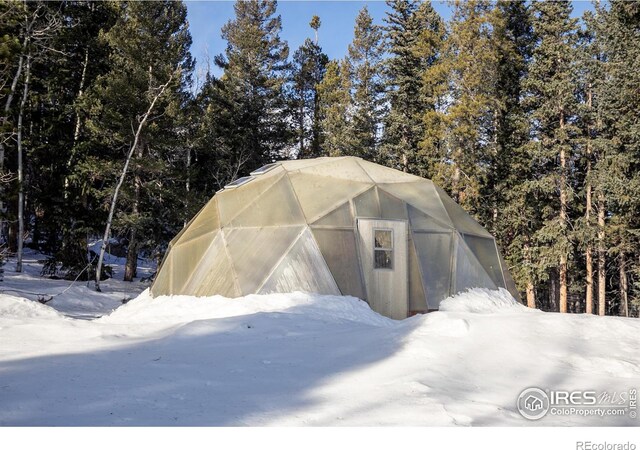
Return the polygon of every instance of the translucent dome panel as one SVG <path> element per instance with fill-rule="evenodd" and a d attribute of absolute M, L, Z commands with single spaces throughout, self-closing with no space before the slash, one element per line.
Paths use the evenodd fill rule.
<path fill-rule="evenodd" d="M 208 265 L 210 261 L 203 261 L 203 256 L 219 231 L 214 231 L 189 240 L 185 242 L 181 241 L 173 247 L 171 251 L 173 260 L 172 273 L 173 278 L 172 285 L 172 289 L 174 293 L 191 292 L 187 289 L 189 279 L 191 278 L 196 268 L 200 265 Z"/>
<path fill-rule="evenodd" d="M 312 227 L 330 227 L 334 228 L 345 227 L 354 227 L 354 221 L 352 212 L 350 202 L 346 202 L 318 220 L 312 223 Z"/>
<path fill-rule="evenodd" d="M 472 235 L 462 235 L 465 241 L 496 286 L 506 288 L 499 259 L 496 245 L 493 238 L 483 238 Z"/>
<path fill-rule="evenodd" d="M 406 203 L 399 199 L 389 194 L 376 186 L 379 201 L 381 218 L 405 220 L 407 219 L 407 212 Z"/>
<path fill-rule="evenodd" d="M 343 295 L 351 295 L 362 299 L 366 299 L 365 291 L 363 284 L 357 250 L 355 232 L 351 230 L 313 229 L 312 231 L 317 243 L 324 258 L 340 290 Z"/>
<path fill-rule="evenodd" d="M 321 218 L 341 205 L 346 201 L 358 195 L 368 189 L 370 185 L 365 183 L 339 179 L 316 175 L 305 174 L 298 172 L 289 173 L 290 180 L 308 223 L 312 223 Z"/>
<path fill-rule="evenodd" d="M 304 228 L 298 226 L 288 227 L 240 228 L 223 229 L 223 231 L 232 265 L 237 276 L 238 284 L 242 295 L 255 293 L 297 238 Z"/>
<path fill-rule="evenodd" d="M 412 312 L 426 312 L 428 309 L 424 290 L 422 277 L 420 271 L 420 267 L 415 248 L 415 243 L 410 235 L 408 246 L 409 260 L 408 270 L 409 268 L 409 310 Z"/>
<path fill-rule="evenodd" d="M 352 199 L 356 214 L 357 217 L 364 217 L 375 218 L 380 217 L 380 210 L 378 202 L 378 199 L 375 187 L 373 187 Z"/>
<path fill-rule="evenodd" d="M 441 300 L 445 299 L 450 295 L 451 275 L 451 246 L 452 232 L 439 233 L 431 232 L 413 232 L 413 238 L 423 280 L 423 285 L 426 292 L 427 301 L 429 309 L 437 309 Z"/>
<path fill-rule="evenodd" d="M 420 180 L 422 179 L 416 176 L 392 169 L 357 158 L 358 163 L 366 172 L 371 179 L 376 183 L 393 183 L 412 182 Z"/>
<path fill-rule="evenodd" d="M 218 201 L 218 209 L 220 222 L 221 226 L 225 226 L 230 222 L 251 203 L 284 176 L 285 172 L 280 166 L 262 175 L 258 176 L 247 183 L 233 189 L 226 189 L 216 194 Z"/>
<path fill-rule="evenodd" d="M 344 157 L 346 158 L 332 158 L 323 161 L 323 164 L 316 165 L 300 169 L 301 173 L 335 178 L 365 183 L 373 185 L 373 181 L 358 163 L 356 158 Z"/>
<path fill-rule="evenodd" d="M 173 242 L 175 243 L 180 242 L 180 243 L 197 238 L 205 234 L 213 232 L 220 228 L 217 204 L 218 202 L 217 197 L 214 196 L 199 212 L 183 229 L 181 232 Z"/>
<path fill-rule="evenodd" d="M 224 244 L 223 234 L 219 233 L 208 248 L 203 258 L 202 263 L 198 265 L 189 283 L 189 292 L 183 292 L 186 294 L 198 296 L 205 296 L 220 295 L 232 298 L 242 295 L 236 281 L 236 276 Z"/>
<path fill-rule="evenodd" d="M 451 294 L 462 292 L 469 289 L 478 287 L 492 289 L 497 289 L 496 285 L 461 237 L 457 237 L 456 242 L 457 247 L 456 258 L 455 283 L 455 288 Z"/>
<path fill-rule="evenodd" d="M 432 183 L 426 180 L 409 183 L 397 183 L 381 184 L 379 188 L 402 200 L 432 217 L 439 222 L 444 227 L 453 228 L 453 224 L 442 203 Z"/>
<path fill-rule="evenodd" d="M 293 246 L 286 254 L 258 292 L 264 294 L 277 292 L 282 293 L 297 291 L 335 295 L 340 295 L 340 292 L 309 229 L 306 229 Z"/>
<path fill-rule="evenodd" d="M 303 214 L 288 178 L 285 176 L 279 178 L 277 181 L 253 201 L 230 222 L 229 226 L 234 227 L 260 227 L 269 226 L 300 225 L 307 224 Z"/>
<path fill-rule="evenodd" d="M 461 232 L 467 234 L 473 234 L 490 238 L 493 236 L 486 230 L 461 207 L 448 196 L 445 191 L 438 187 L 436 189 L 442 202 L 456 229 Z"/>

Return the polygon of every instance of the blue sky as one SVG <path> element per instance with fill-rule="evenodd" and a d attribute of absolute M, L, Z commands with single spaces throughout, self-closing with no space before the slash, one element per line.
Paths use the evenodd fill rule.
<path fill-rule="evenodd" d="M 282 16 L 282 30 L 281 37 L 288 42 L 292 54 L 304 41 L 308 37 L 312 37 L 313 31 L 308 24 L 314 14 L 320 16 L 322 23 L 319 33 L 319 43 L 330 58 L 342 58 L 347 53 L 347 48 L 353 37 L 355 18 L 359 10 L 366 4 L 375 22 L 382 25 L 388 7 L 384 1 L 288 1 L 279 0 L 277 12 Z M 233 6 L 235 1 L 186 1 L 190 26 L 193 42 L 191 50 L 200 67 L 204 67 L 207 53 L 212 60 L 214 56 L 224 52 L 226 43 L 220 36 L 221 27 L 234 16 Z M 449 19 L 451 12 L 451 7 L 447 2 L 435 1 L 431 3 L 444 19 Z M 574 16 L 580 16 L 587 9 L 592 9 L 591 1 L 575 1 L 574 6 Z M 217 68 L 212 67 L 213 74 L 221 75 Z"/>

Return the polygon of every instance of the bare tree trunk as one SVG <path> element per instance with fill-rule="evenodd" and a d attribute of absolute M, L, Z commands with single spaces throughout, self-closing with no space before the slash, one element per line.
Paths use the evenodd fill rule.
<path fill-rule="evenodd" d="M 456 202 L 460 203 L 460 191 L 459 187 L 460 175 L 460 169 L 457 163 L 454 162 L 455 167 L 454 168 L 454 172 L 452 178 L 452 196 Z"/>
<path fill-rule="evenodd" d="M 620 285 L 621 305 L 621 309 L 620 313 L 622 316 L 629 317 L 628 296 L 628 281 L 626 269 L 626 257 L 624 252 L 621 251 L 619 261 L 619 281 Z"/>
<path fill-rule="evenodd" d="M 299 129 L 299 154 L 298 158 L 301 159 L 306 157 L 305 151 L 304 138 L 304 100 L 301 100 L 300 106 L 298 111 L 299 117 L 298 125 Z"/>
<path fill-rule="evenodd" d="M 131 282 L 137 275 L 138 245 L 136 229 L 134 225 L 131 230 L 125 266 L 124 281 L 128 281 Z M 141 180 L 139 175 L 136 170 L 135 174 L 134 189 L 134 201 L 132 209 L 134 216 L 139 213 L 139 203 L 141 187 Z M 138 150 L 137 154 L 138 160 L 142 159 L 144 144 L 138 145 Z"/>
<path fill-rule="evenodd" d="M 587 130 L 586 154 L 587 158 L 586 177 L 586 194 L 585 221 L 587 229 L 591 229 L 592 196 L 591 167 L 591 160 L 592 156 L 591 145 L 591 130 L 589 126 Z M 585 310 L 586 314 L 593 314 L 593 257 L 590 236 L 588 236 L 588 243 L 585 250 L 586 264 L 586 287 Z M 590 109 L 592 105 L 592 95 L 591 84 L 589 85 L 587 105 Z"/>
<path fill-rule="evenodd" d="M 125 266 L 125 271 L 123 280 L 131 282 L 137 275 L 137 270 L 138 248 L 137 237 L 135 228 L 131 230 Z"/>
<path fill-rule="evenodd" d="M 550 299 L 549 297 L 550 302 L 549 309 L 553 311 L 557 310 L 558 304 L 557 299 L 558 283 L 558 279 L 556 271 L 552 270 L 550 277 Z"/>
<path fill-rule="evenodd" d="M 566 185 L 567 181 L 567 168 L 566 155 L 564 146 L 561 146 L 560 151 L 561 177 L 560 175 L 560 217 L 562 229 L 564 230 L 568 221 L 567 210 L 567 189 Z M 560 257 L 559 276 L 559 311 L 562 313 L 567 313 L 567 256 L 563 249 Z M 561 113 L 560 122 L 560 128 L 564 130 L 564 113 Z"/>
<path fill-rule="evenodd" d="M 2 119 L 0 122 L 0 127 L 5 124 L 8 119 L 12 103 L 17 89 L 17 85 L 22 73 L 24 62 L 24 58 L 28 41 L 28 36 L 26 36 L 23 42 L 17 68 L 12 81 L 10 89 L 7 95 L 6 101 L 4 106 Z M 4 174 L 5 150 L 4 143 L 4 139 L 0 138 L 0 174 Z M 0 212 L 4 213 L 6 209 L 4 198 L 5 188 L 4 183 L 0 183 Z M 5 231 L 8 233 L 6 223 L 6 219 L 3 217 L 0 221 L 0 235 L 4 235 Z M 10 236 L 6 236 L 7 240 L 11 249 L 13 247 L 11 244 L 12 240 Z"/>
<path fill-rule="evenodd" d="M 18 197 L 18 225 L 17 248 L 17 255 L 16 272 L 22 272 L 23 266 L 24 228 L 24 181 L 23 158 L 23 118 L 29 90 L 31 62 L 31 54 L 29 51 L 26 56 L 25 73 L 25 79 L 23 89 L 23 94 L 19 110 L 17 129 L 17 142 L 18 184 L 19 188 Z"/>
<path fill-rule="evenodd" d="M 119 192 L 126 176 L 131 159 L 138 145 L 141 133 L 150 115 L 154 108 L 157 101 L 163 94 L 175 75 L 173 73 L 167 82 L 159 87 L 157 92 L 147 110 L 140 121 L 134 137 L 134 141 L 127 156 L 125 163 L 118 182 L 115 188 L 111 203 L 109 212 L 96 269 L 95 290 L 101 292 L 100 285 L 101 272 L 106 248 L 109 238 L 114 214 Z"/>
<path fill-rule="evenodd" d="M 12 81 L 11 87 L 6 99 L 4 107 L 1 125 L 7 121 L 12 102 L 16 92 L 19 79 L 22 73 L 24 61 L 24 56 L 26 49 L 28 39 L 26 36 L 22 46 L 22 51 L 19 58 L 17 69 Z M 4 140 L 0 139 L 0 172 L 4 170 L 5 151 L 3 141 Z"/>
<path fill-rule="evenodd" d="M 526 292 L 527 306 L 536 309 L 535 289 L 533 281 L 530 277 L 527 281 Z M 525 242 L 523 251 L 526 265 L 529 266 L 531 262 L 530 257 L 530 248 L 528 238 Z"/>
<path fill-rule="evenodd" d="M 191 181 L 191 161 L 192 157 L 191 150 L 191 146 L 189 143 L 187 146 L 187 150 L 186 169 L 187 173 L 185 185 L 185 189 L 187 194 L 186 199 L 185 205 L 187 210 L 189 210 L 190 202 L 190 196 L 188 195 L 190 191 Z M 183 222 L 183 227 L 187 225 L 188 221 L 185 218 Z"/>
<path fill-rule="evenodd" d="M 606 274 L 605 225 L 605 204 L 604 195 L 600 190 L 598 193 L 598 231 L 597 236 L 598 240 L 597 245 L 598 286 L 598 314 L 604 316 L 606 312 Z"/>
<path fill-rule="evenodd" d="M 527 306 L 534 309 L 536 308 L 535 291 L 533 282 L 528 280 L 526 288 L 526 292 Z"/>
<path fill-rule="evenodd" d="M 67 173 L 64 178 L 64 198 L 67 199 L 69 194 L 69 171 L 73 163 L 77 149 L 76 145 L 79 138 L 81 127 L 81 118 L 79 112 L 76 115 L 76 120 L 73 137 L 73 144 L 70 155 L 66 163 Z M 89 47 L 85 51 L 84 61 L 82 67 L 82 71 L 80 83 L 76 99 L 80 99 L 83 95 L 87 69 L 89 58 Z"/>

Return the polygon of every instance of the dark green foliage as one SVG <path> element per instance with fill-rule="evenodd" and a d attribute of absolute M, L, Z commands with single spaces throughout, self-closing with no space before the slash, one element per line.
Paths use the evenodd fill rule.
<path fill-rule="evenodd" d="M 389 57 L 385 60 L 386 72 L 387 98 L 390 108 L 384 122 L 384 139 L 379 159 L 387 165 L 408 172 L 419 173 L 419 145 L 425 138 L 425 122 L 422 117 L 428 112 L 435 112 L 436 104 L 434 99 L 429 97 L 423 89 L 423 75 L 439 62 L 444 30 L 444 23 L 428 1 L 423 3 L 410 0 L 390 0 L 386 3 L 391 9 L 386 18 L 386 32 Z"/>
<path fill-rule="evenodd" d="M 572 17 L 570 1 L 545 2 L 472 0 L 452 2 L 452 18 L 445 24 L 428 1 L 390 0 L 384 24 L 375 23 L 365 6 L 356 17 L 353 40 L 344 59 L 329 61 L 319 44 L 320 18 L 312 17 L 310 36 L 290 57 L 287 43 L 280 38 L 282 23 L 273 0 L 237 1 L 234 16 L 221 30 L 227 50 L 213 59 L 222 75 L 207 74 L 201 85 L 192 86 L 191 42 L 184 3 L 171 1 L 145 2 L 120 1 L 0 2 L 0 124 L 2 244 L 15 247 L 18 188 L 14 178 L 17 167 L 16 127 L 25 75 L 19 71 L 21 59 L 31 50 L 30 84 L 23 114 L 23 140 L 27 229 L 30 245 L 51 255 L 43 272 L 50 276 L 89 279 L 95 270 L 95 255 L 87 250 L 92 239 L 102 234 L 115 185 L 133 141 L 134 133 L 157 88 L 172 79 L 144 127 L 117 203 L 113 233 L 127 259 L 127 278 L 133 278 L 139 252 L 160 258 L 168 242 L 220 187 L 260 166 L 282 158 L 355 155 L 435 180 L 496 236 L 518 288 L 543 309 L 556 309 L 565 277 L 570 311 L 583 312 L 588 250 L 593 260 L 599 247 L 605 253 L 603 281 L 593 281 L 607 296 L 606 313 L 638 315 L 640 301 L 640 4 L 616 0 L 597 5 L 580 20 Z M 29 16 L 38 27 L 49 27 L 45 40 L 24 46 Z"/>
<path fill-rule="evenodd" d="M 222 36 L 227 42 L 226 53 L 216 58 L 216 64 L 225 71 L 221 80 L 209 79 L 212 103 L 204 107 L 223 116 L 220 132 L 208 138 L 222 144 L 223 169 L 219 178 L 219 185 L 223 185 L 235 176 L 243 174 L 281 157 L 291 137 L 290 126 L 286 116 L 287 108 L 284 92 L 289 66 L 287 59 L 289 54 L 288 44 L 280 39 L 281 19 L 276 13 L 277 2 L 273 0 L 255 0 L 235 3 L 235 17 L 222 28 Z M 216 115 L 211 120 L 218 120 Z"/>
<path fill-rule="evenodd" d="M 354 31 L 354 38 L 348 49 L 348 66 L 351 71 L 353 94 L 352 106 L 353 112 L 351 116 L 353 140 L 350 148 L 342 153 L 364 157 L 371 160 L 376 159 L 380 140 L 381 123 L 384 112 L 384 80 L 382 76 L 383 60 L 383 33 L 381 27 L 374 23 L 365 5 L 358 14 Z"/>
<path fill-rule="evenodd" d="M 322 137 L 320 121 L 320 99 L 318 93 L 318 87 L 324 76 L 328 62 L 328 57 L 322 52 L 322 48 L 315 42 L 307 38 L 301 47 L 294 52 L 290 80 L 291 87 L 289 95 L 291 107 L 291 117 L 296 126 L 296 137 L 298 150 L 297 158 L 317 157 L 322 155 Z M 315 15 L 311 25 L 316 32 L 320 26 L 319 18 Z"/>

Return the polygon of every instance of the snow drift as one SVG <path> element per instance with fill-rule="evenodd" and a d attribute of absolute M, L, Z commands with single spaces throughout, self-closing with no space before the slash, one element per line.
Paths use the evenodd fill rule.
<path fill-rule="evenodd" d="M 439 310 L 450 312 L 488 313 L 507 312 L 530 312 L 534 311 L 517 302 L 513 297 L 506 289 L 500 288 L 497 291 L 483 288 L 473 288 L 457 295 L 446 299 L 441 302 Z"/>
<path fill-rule="evenodd" d="M 4 294 L 0 294 L 0 318 L 5 319 L 22 319 L 26 320 L 31 319 L 61 319 L 64 317 L 54 309 L 38 302 Z"/>
<path fill-rule="evenodd" d="M 372 311 L 365 302 L 354 297 L 311 294 L 296 292 L 288 294 L 253 295 L 232 299 L 220 296 L 205 297 L 177 296 L 162 296 L 153 298 L 147 289 L 137 298 L 121 307 L 109 315 L 97 320 L 100 323 L 182 323 L 197 320 L 242 316 L 250 314 L 276 312 L 301 315 L 308 319 L 315 319 L 333 322 L 353 321 L 376 326 L 388 326 L 394 322 Z"/>
<path fill-rule="evenodd" d="M 441 311 L 397 321 L 378 316 L 361 299 L 296 293 L 236 298 L 150 297 L 146 292 L 109 315 L 93 321 L 68 319 L 49 307 L 27 300 L 0 295 L 0 425 L 201 425 L 420 425 L 639 425 L 638 419 L 627 416 L 548 416 L 536 422 L 525 420 L 516 410 L 516 397 L 527 387 L 617 392 L 638 386 L 640 378 L 640 320 L 631 319 L 533 312 L 514 301 L 505 291 L 473 290 L 443 301 Z"/>

